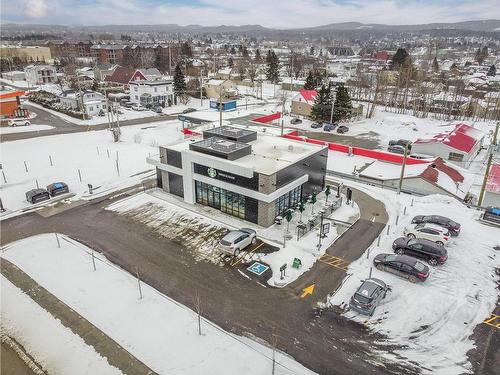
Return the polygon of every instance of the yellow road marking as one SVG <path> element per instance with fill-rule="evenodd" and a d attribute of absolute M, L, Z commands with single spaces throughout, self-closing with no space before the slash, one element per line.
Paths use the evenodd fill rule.
<path fill-rule="evenodd" d="M 500 329 L 500 315 L 492 314 L 491 313 L 491 317 L 484 321 L 483 323 L 489 325 L 493 327 L 498 328 Z M 494 323 L 497 319 L 498 321 L 496 324 Z"/>
<path fill-rule="evenodd" d="M 308 295 L 312 295 L 315 287 L 315 284 L 313 284 L 303 289 L 303 293 L 301 294 L 301 298 L 303 298 L 307 296 Z"/>
<path fill-rule="evenodd" d="M 257 250 L 264 245 L 264 242 L 261 243 L 261 244 L 257 246 L 252 250 L 244 255 L 240 254 L 240 257 L 230 264 L 233 266 L 233 267 L 240 263 L 246 255 L 252 255 Z"/>
<path fill-rule="evenodd" d="M 319 258 L 319 262 L 320 261 L 332 267 L 340 269 L 344 271 L 346 271 L 349 264 L 350 263 L 341 258 L 327 254 L 325 254 Z"/>

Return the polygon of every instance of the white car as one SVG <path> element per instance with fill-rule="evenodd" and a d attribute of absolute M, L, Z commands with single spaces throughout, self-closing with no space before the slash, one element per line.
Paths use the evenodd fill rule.
<path fill-rule="evenodd" d="M 133 107 L 132 105 L 132 110 L 139 111 L 143 111 L 146 109 L 138 105 L 134 105 Z"/>
<path fill-rule="evenodd" d="M 427 239 L 435 242 L 438 244 L 443 246 L 449 242 L 450 236 L 449 230 L 438 225 L 430 223 L 421 223 L 419 224 L 412 224 L 406 227 L 404 231 L 405 236 L 412 239 L 418 238 L 422 239 Z"/>
<path fill-rule="evenodd" d="M 31 122 L 28 120 L 24 118 L 14 118 L 8 120 L 8 126 L 14 127 L 19 126 L 27 126 L 31 125 Z"/>
<path fill-rule="evenodd" d="M 238 230 L 231 231 L 224 236 L 219 242 L 219 246 L 221 250 L 230 255 L 237 256 L 240 254 L 241 250 L 245 248 L 251 244 L 255 244 L 257 240 L 255 230 L 247 228 L 242 228 Z"/>

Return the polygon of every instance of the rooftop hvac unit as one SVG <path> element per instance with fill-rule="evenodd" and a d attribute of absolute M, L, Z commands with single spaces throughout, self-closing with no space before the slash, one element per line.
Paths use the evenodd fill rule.
<path fill-rule="evenodd" d="M 218 140 L 213 142 L 212 147 L 215 150 L 220 151 L 225 153 L 229 153 L 237 149 L 237 145 L 233 142 L 225 140 Z"/>

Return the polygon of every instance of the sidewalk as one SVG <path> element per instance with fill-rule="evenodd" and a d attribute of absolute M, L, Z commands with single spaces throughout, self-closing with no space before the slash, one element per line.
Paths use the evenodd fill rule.
<path fill-rule="evenodd" d="M 156 373 L 137 359 L 125 349 L 96 327 L 50 293 L 24 272 L 12 263 L 7 260 L 2 258 L 0 268 L 1 274 L 19 288 L 43 308 L 50 313 L 64 325 L 84 340 L 86 344 L 94 347 L 95 351 L 108 360 L 109 364 L 116 367 L 125 374 L 133 375 L 154 374 Z"/>

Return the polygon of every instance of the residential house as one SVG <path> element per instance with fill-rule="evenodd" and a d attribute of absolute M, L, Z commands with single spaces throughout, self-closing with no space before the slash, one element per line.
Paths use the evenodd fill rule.
<path fill-rule="evenodd" d="M 205 89 L 207 97 L 213 99 L 219 99 L 220 97 L 221 89 L 223 92 L 223 96 L 226 98 L 231 98 L 237 96 L 238 92 L 236 84 L 232 81 L 227 79 L 226 80 L 218 79 L 211 79 L 205 83 Z"/>
<path fill-rule="evenodd" d="M 161 72 L 156 68 L 148 68 L 144 69 L 140 69 L 140 71 L 147 80 L 161 80 L 163 76 Z"/>
<path fill-rule="evenodd" d="M 468 167 L 475 157 L 480 152 L 485 133 L 466 124 L 462 123 L 456 125 L 454 130 L 438 134 L 431 138 L 424 139 L 422 138 L 417 139 L 412 145 L 412 152 L 414 153 L 431 155 L 442 158 L 464 168 Z"/>
<path fill-rule="evenodd" d="M 294 115 L 298 115 L 308 117 L 311 115 L 311 110 L 315 99 L 317 95 L 317 90 L 311 90 L 301 89 L 297 95 L 292 99 L 291 108 L 291 113 Z"/>
<path fill-rule="evenodd" d="M 123 87 L 123 89 L 128 89 L 129 84 L 131 81 L 142 80 L 146 80 L 146 78 L 140 70 L 129 68 L 119 66 L 113 71 L 112 75 L 105 77 L 105 81 L 112 84 Z"/>
<path fill-rule="evenodd" d="M 102 64 L 96 64 L 93 69 L 94 71 L 94 78 L 98 81 L 104 81 L 107 76 L 111 76 L 115 70 L 115 69 L 119 66 L 115 64 L 106 63 Z"/>
<path fill-rule="evenodd" d="M 24 70 L 28 84 L 34 86 L 44 84 L 57 82 L 57 75 L 56 68 L 51 65 L 44 64 L 42 65 L 28 65 Z"/>
<path fill-rule="evenodd" d="M 62 93 L 59 97 L 61 105 L 66 108 L 75 110 L 82 111 L 82 104 L 84 109 L 84 112 L 87 118 L 99 115 L 101 112 L 105 112 L 107 107 L 105 99 L 103 95 L 97 92 L 89 90 L 84 91 L 80 93 L 80 92 L 70 90 Z"/>
<path fill-rule="evenodd" d="M 142 106 L 143 107 L 150 107 L 163 106 L 173 103 L 174 99 L 173 85 L 173 81 L 169 79 L 164 79 L 162 80 L 134 80 L 129 83 L 130 93 L 130 100 L 133 104 Z"/>

